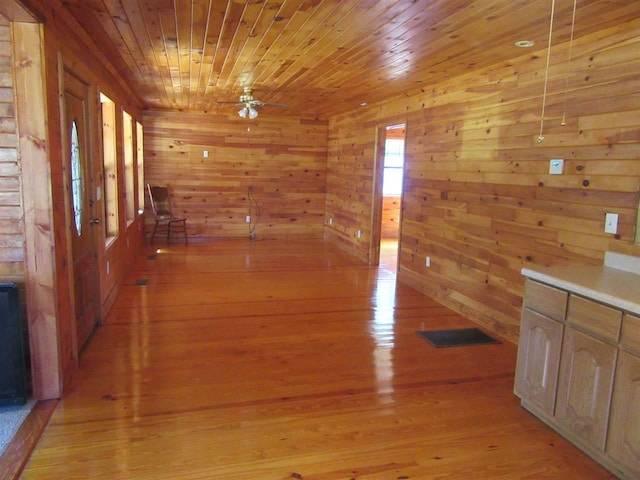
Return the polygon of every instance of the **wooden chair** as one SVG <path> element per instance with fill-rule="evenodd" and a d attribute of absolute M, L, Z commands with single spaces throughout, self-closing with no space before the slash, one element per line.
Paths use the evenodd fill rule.
<path fill-rule="evenodd" d="M 187 243 L 186 222 L 186 218 L 182 217 L 177 217 L 173 215 L 171 205 L 169 192 L 167 187 L 163 186 L 153 186 L 147 184 L 148 191 L 155 222 L 150 242 L 153 243 L 156 234 L 166 234 L 166 239 L 168 243 L 174 234 L 179 234 L 184 236 L 185 243 Z"/>

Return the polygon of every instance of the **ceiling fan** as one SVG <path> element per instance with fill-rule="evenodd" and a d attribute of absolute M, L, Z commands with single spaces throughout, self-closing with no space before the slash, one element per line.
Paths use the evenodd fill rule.
<path fill-rule="evenodd" d="M 268 103 L 254 98 L 253 93 L 253 88 L 245 86 L 242 94 L 237 102 L 217 102 L 220 104 L 229 104 L 240 105 L 243 107 L 238 111 L 238 115 L 243 118 L 255 119 L 258 115 L 258 108 L 265 106 L 270 106 L 282 108 L 288 108 L 288 104 Z"/>

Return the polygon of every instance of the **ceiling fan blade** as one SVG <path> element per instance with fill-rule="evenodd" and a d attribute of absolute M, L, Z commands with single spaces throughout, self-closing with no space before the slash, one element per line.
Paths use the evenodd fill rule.
<path fill-rule="evenodd" d="M 274 103 L 270 103 L 260 102 L 259 106 L 280 107 L 278 108 L 289 108 L 289 105 L 285 104 Z"/>

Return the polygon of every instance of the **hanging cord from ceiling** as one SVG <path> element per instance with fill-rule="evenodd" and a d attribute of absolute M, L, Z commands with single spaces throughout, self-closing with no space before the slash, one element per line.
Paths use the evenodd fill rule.
<path fill-rule="evenodd" d="M 540 124 L 540 130 L 539 135 L 537 139 L 537 144 L 542 144 L 544 140 L 543 131 L 544 125 L 544 121 L 548 83 L 549 68 L 550 62 L 552 39 L 553 26 L 555 11 L 555 0 L 552 0 L 550 19 L 549 28 L 549 32 L 546 63 L 544 83 L 543 91 L 542 108 Z"/>
<path fill-rule="evenodd" d="M 562 126 L 566 126 L 566 116 L 567 102 L 569 87 L 569 79 L 571 72 L 572 50 L 574 37 L 575 23 L 576 14 L 577 6 L 577 0 L 574 0 L 571 27 L 571 32 L 569 44 L 569 49 L 567 67 L 567 71 L 565 85 L 565 90 L 563 102 L 563 108 L 561 124 Z"/>
<path fill-rule="evenodd" d="M 249 204 L 249 216 L 250 220 L 249 225 L 249 238 L 253 240 L 256 236 L 255 230 L 260 220 L 261 214 L 261 209 L 259 204 L 255 198 L 253 194 L 253 188 L 249 185 L 247 197 Z M 254 206 L 256 211 L 256 217 L 255 222 L 252 213 Z"/>

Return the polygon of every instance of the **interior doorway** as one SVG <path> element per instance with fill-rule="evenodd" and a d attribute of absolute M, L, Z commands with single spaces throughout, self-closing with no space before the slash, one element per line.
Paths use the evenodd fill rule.
<path fill-rule="evenodd" d="M 380 218 L 380 265 L 393 272 L 397 272 L 398 266 L 401 218 L 404 169 L 406 132 L 406 123 L 386 126 L 384 130 L 384 154 L 382 160 L 382 202 Z"/>

